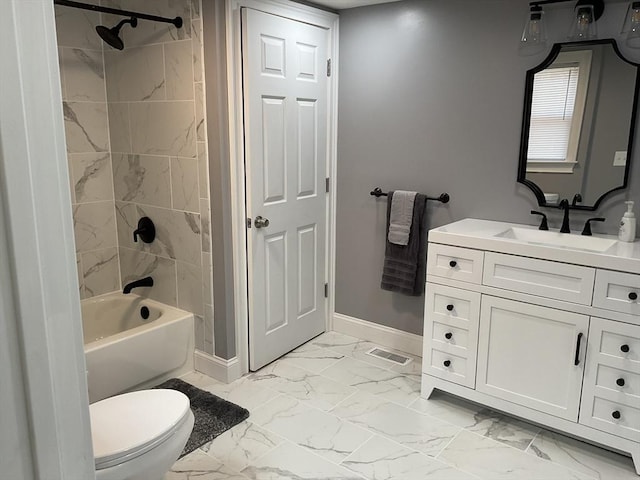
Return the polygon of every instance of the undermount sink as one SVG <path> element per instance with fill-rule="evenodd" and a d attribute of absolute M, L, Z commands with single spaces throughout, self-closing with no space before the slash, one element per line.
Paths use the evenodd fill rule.
<path fill-rule="evenodd" d="M 618 242 L 613 239 L 601 238 L 593 236 L 587 236 L 567 234 L 556 232 L 528 229 L 524 228 L 512 227 L 494 236 L 501 238 L 516 240 L 530 244 L 562 248 L 583 250 L 595 252 L 604 252 L 608 250 Z"/>

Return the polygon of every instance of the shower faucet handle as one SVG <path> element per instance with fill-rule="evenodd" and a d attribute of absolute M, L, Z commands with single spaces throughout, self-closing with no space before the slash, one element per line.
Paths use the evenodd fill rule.
<path fill-rule="evenodd" d="M 151 243 L 155 238 L 156 232 L 155 227 L 152 221 L 149 217 L 143 217 L 139 220 L 137 228 L 133 233 L 133 241 L 137 243 L 138 237 L 145 243 Z"/>

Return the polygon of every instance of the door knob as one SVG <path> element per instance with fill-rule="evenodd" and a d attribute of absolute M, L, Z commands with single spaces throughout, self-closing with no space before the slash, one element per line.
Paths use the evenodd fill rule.
<path fill-rule="evenodd" d="M 260 229 L 258 228 L 268 227 L 270 222 L 269 223 L 269 219 L 261 217 L 262 216 L 257 216 L 254 221 L 255 228 Z"/>

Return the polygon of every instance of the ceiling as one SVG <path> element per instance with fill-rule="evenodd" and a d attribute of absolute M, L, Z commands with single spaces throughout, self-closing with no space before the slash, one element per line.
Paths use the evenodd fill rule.
<path fill-rule="evenodd" d="M 370 5 L 395 2 L 400 0 L 311 0 L 312 3 L 322 6 L 330 8 L 335 10 L 339 10 Z"/>

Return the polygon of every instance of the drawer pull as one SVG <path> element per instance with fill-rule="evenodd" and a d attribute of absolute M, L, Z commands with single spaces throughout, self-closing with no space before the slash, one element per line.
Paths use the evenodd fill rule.
<path fill-rule="evenodd" d="M 638 298 L 638 294 L 635 292 L 631 292 L 628 294 L 628 298 L 633 301 L 637 300 Z"/>
<path fill-rule="evenodd" d="M 457 261 L 453 260 L 452 259 L 449 263 L 449 265 L 451 268 L 455 268 L 457 265 Z"/>
<path fill-rule="evenodd" d="M 621 418 L 621 413 L 617 410 L 613 412 L 611 414 L 614 419 L 616 419 L 616 420 Z"/>
<path fill-rule="evenodd" d="M 450 332 L 446 332 L 448 333 L 444 333 L 446 334 L 444 335 L 446 339 L 450 340 L 452 338 L 453 334 Z"/>
<path fill-rule="evenodd" d="M 580 347 L 581 341 L 583 334 L 581 331 L 580 333 L 578 333 L 576 348 L 575 355 L 574 364 L 575 366 L 579 365 L 580 361 Z"/>
<path fill-rule="evenodd" d="M 621 352 L 628 353 L 630 349 L 629 345 L 625 344 L 620 347 Z"/>
<path fill-rule="evenodd" d="M 452 304 L 448 304 L 446 307 L 447 310 L 451 312 L 452 310 L 453 312 L 454 306 L 453 304 Z"/>
<path fill-rule="evenodd" d="M 451 365 L 451 361 L 449 360 L 445 360 L 443 363 L 443 364 L 445 367 L 449 367 Z"/>
<path fill-rule="evenodd" d="M 618 386 L 623 387 L 625 384 L 625 380 L 622 378 L 618 378 L 616 381 L 616 383 Z"/>

